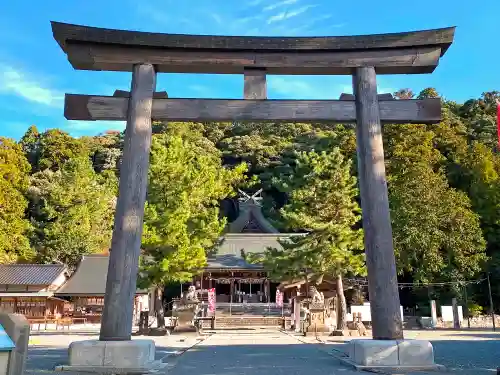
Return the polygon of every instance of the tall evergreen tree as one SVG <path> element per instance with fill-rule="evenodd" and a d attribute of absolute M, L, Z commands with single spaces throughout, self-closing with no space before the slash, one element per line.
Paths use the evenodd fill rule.
<path fill-rule="evenodd" d="M 358 228 L 360 219 L 360 209 L 356 201 L 357 194 L 356 179 L 351 174 L 351 161 L 345 159 L 338 148 L 334 148 L 330 153 L 302 152 L 298 154 L 295 165 L 291 166 L 289 172 L 284 179 L 274 179 L 276 187 L 287 194 L 289 201 L 281 210 L 282 219 L 289 229 L 305 231 L 306 235 L 298 235 L 289 240 L 282 241 L 282 249 L 270 248 L 263 254 L 252 255 L 246 254 L 248 261 L 262 263 L 266 269 L 270 271 L 272 277 L 281 280 L 288 280 L 316 273 L 320 280 L 323 276 L 336 278 L 336 289 L 340 304 L 340 310 L 338 316 L 338 329 L 344 329 L 346 324 L 346 303 L 343 288 L 342 277 L 346 275 L 356 275 L 365 273 L 364 264 L 363 239 L 362 230 Z"/>
<path fill-rule="evenodd" d="M 116 180 L 112 174 L 103 176 L 96 174 L 87 156 L 68 160 L 61 165 L 60 169 L 55 172 L 49 169 L 35 173 L 31 178 L 31 184 L 28 194 L 34 206 L 32 219 L 35 229 L 32 239 L 33 245 L 37 252 L 38 261 L 45 263 L 62 263 L 74 268 L 81 259 L 82 255 L 104 251 L 108 249 L 110 244 L 117 185 Z"/>
<path fill-rule="evenodd" d="M 25 218 L 25 212 L 27 208 L 27 201 L 24 196 L 28 187 L 30 166 L 20 146 L 13 140 L 6 138 L 0 137 L 0 263 L 8 263 L 26 260 L 30 260 L 33 256 L 28 239 L 28 232 L 30 228 L 29 222 Z"/>
<path fill-rule="evenodd" d="M 233 194 L 235 185 L 243 179 L 243 174 L 246 170 L 246 165 L 242 164 L 233 169 L 222 167 L 220 153 L 209 140 L 193 128 L 193 124 L 182 124 L 170 123 L 163 133 L 154 135 L 150 163 L 148 192 L 143 239 L 144 255 L 141 262 L 140 284 L 146 286 L 156 286 L 158 299 L 156 306 L 160 327 L 162 323 L 161 291 L 167 283 L 174 281 L 187 282 L 206 265 L 206 255 L 217 243 L 226 223 L 225 219 L 220 217 L 219 204 L 222 199 Z"/>
<path fill-rule="evenodd" d="M 470 201 L 466 194 L 449 186 L 447 178 L 441 166 L 445 158 L 435 147 L 435 134 L 422 125 L 385 126 L 387 145 L 387 162 L 389 189 L 389 196 L 395 249 L 399 273 L 407 272 L 411 274 L 414 281 L 420 282 L 465 280 L 473 277 L 480 271 L 485 259 L 485 242 L 482 235 L 478 215 L 472 211 Z"/>

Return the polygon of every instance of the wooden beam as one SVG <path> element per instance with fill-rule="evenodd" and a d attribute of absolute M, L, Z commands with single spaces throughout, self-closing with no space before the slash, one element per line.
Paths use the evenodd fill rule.
<path fill-rule="evenodd" d="M 265 69 L 268 74 L 292 74 L 350 75 L 353 68 L 371 65 L 375 66 L 378 74 L 415 74 L 432 72 L 438 64 L 442 51 L 441 46 L 424 46 L 396 49 L 371 49 L 356 51 L 301 51 L 297 52 L 249 51 L 199 50 L 201 51 L 163 49 L 139 46 L 106 45 L 68 42 L 65 48 L 68 55 L 69 60 L 75 69 L 90 70 L 130 71 L 135 64 L 144 63 L 154 64 L 158 72 L 173 73 L 241 74 L 248 68 Z"/>
<path fill-rule="evenodd" d="M 267 91 L 266 74 L 265 70 L 248 70 L 248 69 L 244 71 L 244 98 L 254 100 L 261 99 L 267 99 Z"/>
<path fill-rule="evenodd" d="M 130 98 L 130 91 L 120 90 L 115 90 L 113 97 L 128 98 Z M 154 92 L 153 94 L 153 98 L 156 99 L 167 99 L 168 97 L 168 95 L 166 91 L 162 91 L 160 92 Z"/>
<path fill-rule="evenodd" d="M 148 63 L 134 67 L 132 78 L 132 86 L 130 99 L 114 98 L 116 100 L 126 101 L 128 109 L 126 116 L 127 122 L 125 134 L 123 157 L 120 171 L 119 190 L 114 223 L 108 269 L 104 305 L 99 340 L 104 341 L 122 341 L 131 339 L 134 299 L 137 288 L 138 265 L 141 247 L 141 242 L 146 195 L 150 148 L 152 135 L 151 115 L 153 99 L 153 94 L 156 84 L 156 73 L 154 67 Z"/>
<path fill-rule="evenodd" d="M 383 144 L 381 124 L 381 111 L 377 95 L 376 73 L 373 67 L 357 68 L 353 77 L 353 89 L 355 97 L 357 120 L 356 130 L 359 180 L 365 248 L 373 332 L 373 339 L 392 340 L 403 339 L 402 320 L 401 314 L 391 225 L 385 169 Z M 391 101 L 397 103 L 402 101 Z"/>
<path fill-rule="evenodd" d="M 390 93 L 385 93 L 381 94 L 378 94 L 377 97 L 378 101 L 382 101 L 395 100 L 392 94 Z M 354 94 L 352 94 L 342 93 L 339 98 L 339 100 L 350 101 L 355 101 L 355 97 Z"/>
<path fill-rule="evenodd" d="M 68 42 L 87 43 L 93 43 L 134 47 L 140 46 L 164 49 L 223 50 L 267 51 L 271 50 L 280 51 L 336 51 L 370 49 L 407 48 L 417 46 L 438 46 L 446 49 L 453 42 L 455 27 L 397 33 L 349 36 L 301 37 L 255 37 L 171 34 L 144 32 L 101 28 L 55 22 L 51 22 L 54 37 L 64 51 Z"/>
<path fill-rule="evenodd" d="M 152 118 L 156 120 L 175 121 L 273 121 L 278 122 L 299 121 L 349 123 L 356 121 L 355 103 L 351 101 L 329 100 L 248 100 L 208 99 L 153 99 Z M 65 117 L 69 120 L 114 120 L 121 121 L 126 119 L 128 103 L 128 98 L 66 94 L 65 103 Z M 398 100 L 380 101 L 379 105 L 381 122 L 389 123 L 437 123 L 441 121 L 441 99 L 425 99 L 423 100 Z"/>

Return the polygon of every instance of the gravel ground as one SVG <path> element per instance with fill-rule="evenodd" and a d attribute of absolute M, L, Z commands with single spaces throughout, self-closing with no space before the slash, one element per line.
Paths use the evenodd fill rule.
<path fill-rule="evenodd" d="M 247 331 L 219 331 L 213 334 L 180 356 L 174 356 L 165 360 L 169 363 L 169 375 L 276 375 L 284 373 L 288 375 L 302 374 L 313 375 L 356 374 L 352 370 L 339 364 L 329 353 L 334 349 L 341 349 L 344 342 L 331 338 L 322 343 L 314 338 L 299 338 L 270 330 L 249 330 Z M 447 374 L 470 375 L 479 375 L 496 374 L 496 369 L 500 364 L 500 334 L 486 331 L 405 331 L 405 338 L 417 338 L 431 340 L 435 349 L 436 362 L 447 366 Z M 70 342 L 78 340 L 97 339 L 96 335 L 82 334 L 50 334 L 34 336 L 29 350 L 27 366 L 27 375 L 36 375 L 51 372 L 56 365 L 67 363 L 67 348 Z M 198 342 L 196 336 L 174 335 L 169 337 L 153 337 L 157 345 L 157 359 L 186 349 Z"/>

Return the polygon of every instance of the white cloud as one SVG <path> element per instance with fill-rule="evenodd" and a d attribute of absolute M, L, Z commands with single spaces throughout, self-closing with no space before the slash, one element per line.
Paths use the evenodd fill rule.
<path fill-rule="evenodd" d="M 271 92 L 278 94 L 278 96 L 293 99 L 315 99 L 319 100 L 324 99 L 338 99 L 341 93 L 353 91 L 352 90 L 349 85 L 340 83 L 335 81 L 345 80 L 345 78 L 327 77 L 315 77 L 301 78 L 278 76 L 270 76 L 268 79 L 268 86 Z"/>
<path fill-rule="evenodd" d="M 48 87 L 44 87 L 44 84 L 33 78 L 29 77 L 24 73 L 9 66 L 0 66 L 0 92 L 15 95 L 27 100 L 33 102 L 52 107 L 62 107 L 64 100 L 64 94 L 57 90 L 52 89 Z"/>
<path fill-rule="evenodd" d="M 270 24 L 275 22 L 282 21 L 298 16 L 302 14 L 308 10 L 316 6 L 314 5 L 308 5 L 289 11 L 285 11 L 275 15 L 268 18 L 267 23 Z"/>
<path fill-rule="evenodd" d="M 258 5 L 264 1 L 265 0 L 253 0 L 249 2 L 249 6 L 254 6 Z"/>
<path fill-rule="evenodd" d="M 268 11 L 273 10 L 279 7 L 287 5 L 291 5 L 296 3 L 299 1 L 297 0 L 284 0 L 267 6 L 263 8 L 264 11 Z"/>
<path fill-rule="evenodd" d="M 126 123 L 123 121 L 91 121 L 69 120 L 63 123 L 62 128 L 73 135 L 79 136 L 82 135 L 96 135 L 104 132 L 108 130 L 117 130 L 121 131 L 125 129 Z"/>
<path fill-rule="evenodd" d="M 223 24 L 222 17 L 219 15 L 215 13 L 212 13 L 210 14 L 211 16 L 215 21 L 218 25 L 222 25 Z"/>

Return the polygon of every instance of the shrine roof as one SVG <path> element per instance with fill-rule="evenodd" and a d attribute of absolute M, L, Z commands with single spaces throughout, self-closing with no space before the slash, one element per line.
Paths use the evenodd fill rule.
<path fill-rule="evenodd" d="M 227 233 L 222 243 L 218 248 L 216 253 L 207 257 L 207 265 L 206 269 L 246 269 L 250 270 L 257 269 L 262 269 L 262 265 L 250 264 L 245 261 L 242 256 L 242 250 L 246 253 L 264 253 L 268 247 L 277 248 L 281 248 L 279 241 L 298 234 L 272 233 Z"/>
<path fill-rule="evenodd" d="M 83 256 L 81 261 L 70 279 L 55 292 L 55 295 L 62 296 L 72 296 L 76 295 L 85 296 L 103 296 L 105 292 L 107 275 L 109 259 L 109 255 L 97 254 Z M 136 290 L 138 294 L 147 292 L 139 290 Z"/>
<path fill-rule="evenodd" d="M 67 267 L 60 264 L 7 264 L 5 265 L 0 265 L 0 284 L 5 285 L 50 285 L 63 273 L 67 271 Z"/>

